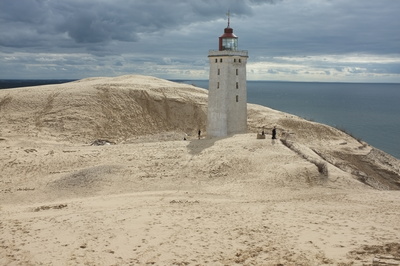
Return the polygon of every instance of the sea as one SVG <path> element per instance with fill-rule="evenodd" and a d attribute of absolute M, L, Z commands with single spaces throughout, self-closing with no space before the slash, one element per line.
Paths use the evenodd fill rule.
<path fill-rule="evenodd" d="M 309 120 L 329 125 L 345 131 L 355 137 L 395 157 L 400 159 L 400 84 L 396 83 L 342 83 L 320 82 L 297 82 L 275 81 L 247 81 L 248 102 L 265 106 L 302 117 Z M 74 80 L 0 80 L 0 89 L 51 84 L 65 83 Z M 208 89 L 208 80 L 172 80 L 172 81 L 189 84 Z"/>

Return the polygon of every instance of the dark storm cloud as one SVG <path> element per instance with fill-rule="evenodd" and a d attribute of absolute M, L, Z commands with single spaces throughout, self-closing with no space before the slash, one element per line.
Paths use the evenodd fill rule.
<path fill-rule="evenodd" d="M 69 75 L 76 70 L 76 76 L 123 74 L 135 71 L 149 75 L 166 74 L 171 70 L 177 78 L 182 73 L 198 71 L 197 77 L 207 78 L 208 64 L 207 51 L 218 47 L 218 38 L 227 24 L 226 14 L 229 9 L 231 16 L 230 24 L 239 38 L 239 49 L 249 50 L 249 68 L 251 73 L 262 73 L 252 78 L 264 78 L 263 73 L 278 75 L 282 73 L 336 73 L 356 74 L 363 71 L 374 73 L 398 74 L 400 58 L 400 1 L 394 0 L 301 0 L 103 0 L 0 0 L 0 76 L 20 75 L 38 76 L 42 73 L 52 77 L 57 72 L 40 72 L 62 69 Z M 343 60 L 350 55 L 364 59 Z M 327 62 L 321 58 L 332 55 Z M 264 64 L 270 64 L 266 70 Z M 121 72 L 111 72 L 116 69 Z"/>
<path fill-rule="evenodd" d="M 52 1 L 46 0 L 0 0 L 0 46 L 14 48 L 29 48 L 47 51 L 57 49 L 84 49 L 99 55 L 98 51 L 105 50 L 104 46 L 114 41 L 121 42 L 137 42 L 147 35 L 154 34 L 163 34 L 171 30 L 177 30 L 192 24 L 222 19 L 229 8 L 235 19 L 234 24 L 236 32 L 240 32 L 242 41 L 248 49 L 256 49 L 266 47 L 267 51 L 282 53 L 315 53 L 328 51 L 334 53 L 359 52 L 400 53 L 400 19 L 395 19 L 400 12 L 400 1 L 322 1 L 317 4 L 311 1 L 255 0 L 201 0 L 184 1 L 180 0 L 155 0 L 151 1 L 139 0 L 118 0 L 110 1 L 88 0 L 84 1 L 78 0 Z M 259 17 L 255 22 L 251 17 Z M 270 8 L 261 8 L 264 4 Z M 242 17 L 241 23 L 237 22 Z"/>
<path fill-rule="evenodd" d="M 0 20 L 1 24 L 0 45 L 10 47 L 33 47 L 48 44 L 48 46 L 63 44 L 67 46 L 80 47 L 80 44 L 90 44 L 107 43 L 111 41 L 121 41 L 134 42 L 139 40 L 139 35 L 149 33 L 160 33 L 168 29 L 177 28 L 201 21 L 206 21 L 218 18 L 230 7 L 234 13 L 242 15 L 252 13 L 247 1 L 232 1 L 228 0 L 220 1 L 207 0 L 201 1 L 196 0 L 190 1 L 168 0 L 139 1 L 121 0 L 111 1 L 79 0 L 57 1 L 33 0 L 0 0 Z"/>

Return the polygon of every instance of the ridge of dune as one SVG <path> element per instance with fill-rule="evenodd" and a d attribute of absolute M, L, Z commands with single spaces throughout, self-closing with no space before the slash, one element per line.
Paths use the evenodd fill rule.
<path fill-rule="evenodd" d="M 138 140 L 180 140 L 186 135 L 195 136 L 200 128 L 206 135 L 207 91 L 190 85 L 173 82 L 153 77 L 137 75 L 124 75 L 126 76 L 88 78 L 63 84 L 39 86 L 0 91 L 0 121 L 2 125 L 0 133 L 4 139 L 10 134 L 42 139 L 51 139 L 73 143 L 90 143 L 97 139 L 107 139 L 115 143 L 127 143 Z M 400 189 L 399 177 L 400 173 L 399 160 L 363 142 L 357 140 L 345 133 L 329 126 L 305 120 L 299 117 L 258 105 L 248 104 L 248 132 L 259 133 L 263 128 L 269 132 L 276 125 L 283 138 L 294 144 L 288 148 L 297 146 L 297 154 L 316 163 L 324 163 L 332 165 L 353 175 L 356 179 L 377 189 Z"/>
<path fill-rule="evenodd" d="M 337 129 L 263 106 L 248 103 L 248 133 L 221 138 L 207 138 L 205 130 L 207 107 L 207 91 L 193 86 L 145 76 L 129 75 L 112 78 L 90 78 L 63 84 L 0 90 L 0 236 L 0 265 L 54 264 L 54 257 L 66 265 L 100 264 L 113 265 L 177 264 L 250 265 L 356 265 L 379 260 L 387 262 L 400 256 L 398 217 L 399 210 L 400 164 L 399 160 Z M 117 145 L 90 146 L 95 139 L 108 139 Z M 279 140 L 271 141 L 269 133 L 275 125 L 278 129 Z M 257 139 L 255 135 L 263 129 L 267 132 L 267 139 Z M 202 129 L 202 139 L 197 139 L 197 129 Z"/>
<path fill-rule="evenodd" d="M 136 136 L 155 133 L 172 131 L 176 129 L 183 131 L 192 131 L 204 126 L 205 117 L 204 112 L 207 94 L 204 90 L 187 85 L 172 82 L 155 78 L 135 75 L 129 75 L 115 78 L 89 78 L 69 83 L 61 84 L 22 88 L 2 91 L 0 95 L 0 105 L 2 124 L 6 127 L 2 128 L 2 134 L 9 132 L 32 136 L 45 137 L 53 137 L 57 139 L 73 142 L 91 141 L 97 138 L 110 138 L 116 141 Z"/>

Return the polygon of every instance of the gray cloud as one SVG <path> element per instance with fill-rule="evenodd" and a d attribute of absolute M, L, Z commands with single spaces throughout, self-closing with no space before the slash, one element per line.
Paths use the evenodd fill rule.
<path fill-rule="evenodd" d="M 247 31 L 240 29 L 245 40 L 251 40 L 245 43 L 251 49 L 265 49 L 271 53 L 292 54 L 342 53 L 365 52 L 384 54 L 391 53 L 400 53 L 400 20 L 395 18 L 400 11 L 400 2 L 380 1 L 339 1 L 320 1 L 321 5 L 316 5 L 310 1 L 285 1 L 285 8 L 280 5 L 276 5 L 270 8 L 266 8 L 256 15 L 263 19 L 253 26 L 255 31 Z M 252 36 L 255 32 L 259 33 L 255 42 Z"/>
<path fill-rule="evenodd" d="M 267 71 L 253 69 L 250 73 L 263 73 L 267 76 L 254 76 L 254 78 L 268 78 L 268 74 L 277 76 L 281 73 L 325 73 L 324 75 L 344 72 L 356 74 L 361 68 L 374 74 L 395 75 L 399 73 L 400 41 L 400 1 L 386 0 L 377 1 L 369 0 L 323 0 L 319 1 L 275 0 L 153 0 L 115 0 L 111 1 L 91 0 L 0 0 L 0 63 L 1 77 L 18 73 L 22 75 L 40 75 L 40 69 L 67 69 L 66 74 L 77 73 L 71 78 L 104 73 L 112 74 L 112 67 L 126 74 L 137 70 L 149 75 L 155 69 L 167 77 L 169 73 L 195 73 L 207 79 L 207 50 L 217 48 L 218 38 L 226 25 L 226 11 L 231 11 L 231 25 L 239 39 L 239 48 L 249 50 L 249 68 L 260 63 L 280 64 L 279 69 L 276 65 L 269 66 Z M 332 55 L 344 57 L 358 55 L 368 62 L 339 62 L 325 61 L 320 58 Z M 397 59 L 392 62 L 379 60 L 377 56 Z M 281 57 L 291 57 L 299 59 L 293 67 L 293 62 Z M 320 56 L 319 61 L 308 60 L 308 56 Z"/>
<path fill-rule="evenodd" d="M 159 0 L 147 1 L 132 1 L 126 0 L 104 1 L 89 0 L 85 1 L 70 0 L 66 1 L 20 0 L 1 0 L 0 5 L 1 37 L 0 46 L 34 47 L 39 45 L 39 40 L 50 40 L 52 45 L 63 41 L 71 41 L 78 47 L 82 44 L 88 44 L 107 43 L 111 41 L 119 41 L 134 42 L 140 39 L 139 34 L 161 33 L 168 30 L 182 27 L 192 23 L 217 19 L 230 7 L 235 14 L 242 15 L 250 14 L 252 9 L 246 1 L 235 0 L 213 1 L 208 0 L 200 1 Z M 69 36 L 70 40 L 66 40 L 65 35 Z"/>
<path fill-rule="evenodd" d="M 251 3 L 254 4 L 260 5 L 265 4 L 274 4 L 284 1 L 282 0 L 250 0 Z"/>

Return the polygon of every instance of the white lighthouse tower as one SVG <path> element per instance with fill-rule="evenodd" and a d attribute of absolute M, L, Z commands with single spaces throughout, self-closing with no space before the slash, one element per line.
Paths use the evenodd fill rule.
<path fill-rule="evenodd" d="M 230 26 L 230 19 L 228 13 L 228 26 L 224 30 L 224 34 L 219 37 L 219 50 L 210 50 L 208 56 L 210 65 L 208 103 L 207 131 L 207 135 L 211 137 L 221 137 L 233 134 L 247 132 L 247 99 L 246 76 L 246 65 L 248 56 L 248 52 L 243 50 L 238 50 L 238 37 L 233 34 L 233 30 Z"/>

